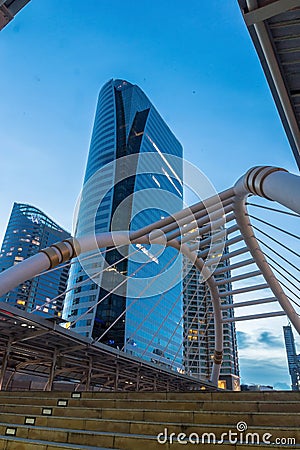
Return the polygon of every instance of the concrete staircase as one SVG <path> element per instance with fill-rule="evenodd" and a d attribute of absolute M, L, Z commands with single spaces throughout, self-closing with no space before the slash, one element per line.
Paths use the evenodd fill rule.
<path fill-rule="evenodd" d="M 69 392 L 2 392 L 0 394 L 0 449 L 11 450 L 105 449 L 136 450 L 170 450 L 203 448 L 209 450 L 224 449 L 228 450 L 277 449 L 300 449 L 300 393 L 287 391 L 275 392 L 190 392 L 186 393 L 96 392 L 73 393 Z M 272 446 L 266 442 L 275 443 L 277 438 L 279 442 Z M 223 442 L 218 443 L 223 432 Z M 156 437 L 161 433 L 159 443 Z M 164 437 L 166 428 L 168 437 Z M 214 435 L 217 443 L 213 444 Z"/>

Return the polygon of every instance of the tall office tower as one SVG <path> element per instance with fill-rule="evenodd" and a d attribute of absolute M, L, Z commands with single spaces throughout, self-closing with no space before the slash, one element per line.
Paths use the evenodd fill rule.
<path fill-rule="evenodd" d="M 292 330 L 292 327 L 289 325 L 283 327 L 284 335 L 286 350 L 288 365 L 292 383 L 292 390 L 299 391 L 300 389 L 300 355 L 297 355 L 296 350 L 294 338 Z"/>
<path fill-rule="evenodd" d="M 215 344 L 214 337 L 214 325 L 213 310 L 210 293 L 208 287 L 201 279 L 199 271 L 184 257 L 183 305 L 184 311 L 184 364 L 186 372 L 196 377 L 203 379 L 209 379 L 211 374 Z M 239 375 L 239 370 L 235 324 L 232 322 L 223 324 L 224 336 L 224 353 L 220 376 L 219 386 L 225 388 L 233 390 L 239 389 L 240 382 Z M 228 304 L 232 303 L 232 296 L 228 296 L 222 300 L 224 304 Z M 224 291 L 231 290 L 230 284 L 220 287 Z M 227 309 L 228 318 L 233 317 L 233 309 Z M 220 262 L 219 267 L 223 267 L 228 261 Z M 220 275 L 229 279 L 229 272 Z"/>
<path fill-rule="evenodd" d="M 76 226 L 76 236 L 113 230 L 136 230 L 177 211 L 182 208 L 182 147 L 150 101 L 140 88 L 124 80 L 117 79 L 108 81 L 100 91 Z M 77 287 L 66 296 L 64 318 L 69 320 L 73 329 L 79 333 L 138 356 L 168 365 L 174 360 L 180 365 L 182 358 L 182 325 L 179 324 L 182 310 L 180 255 L 168 273 L 165 264 L 177 254 L 175 250 L 168 248 L 161 253 L 157 245 L 151 246 L 137 244 L 117 250 L 105 249 L 105 261 L 98 255 L 74 265 L 71 271 L 68 288 Z M 135 254 L 127 260 L 125 256 Z M 156 278 L 162 271 L 164 276 Z"/>
<path fill-rule="evenodd" d="M 3 242 L 0 257 L 0 272 L 14 265 L 35 254 L 41 249 L 46 247 L 58 241 L 69 238 L 70 234 L 59 226 L 39 209 L 27 204 L 14 203 L 13 207 Z M 30 312 L 35 312 L 43 315 L 60 317 L 62 313 L 62 308 L 64 295 L 55 301 L 51 302 L 53 298 L 63 293 L 66 289 L 68 274 L 68 267 L 65 268 L 51 272 L 39 277 L 24 282 L 0 299 L 0 301 L 7 302 L 23 310 Z"/>

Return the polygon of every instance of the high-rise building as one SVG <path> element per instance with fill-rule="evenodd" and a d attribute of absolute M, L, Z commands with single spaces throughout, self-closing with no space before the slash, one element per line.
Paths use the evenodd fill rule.
<path fill-rule="evenodd" d="M 113 230 L 136 230 L 177 211 L 182 208 L 182 147 L 150 101 L 140 88 L 124 80 L 117 79 L 108 81 L 100 91 L 76 225 L 76 236 Z M 77 287 L 67 295 L 64 310 L 64 318 L 69 320 L 73 329 L 79 333 L 130 353 L 170 366 L 173 360 L 180 366 L 182 361 L 182 327 L 181 263 L 181 258 L 178 254 L 170 272 L 166 273 L 162 281 L 156 276 L 168 270 L 164 267 L 176 254 L 175 249 L 167 248 L 158 255 L 159 249 L 139 244 L 116 250 L 105 250 L 105 261 L 98 256 L 87 255 L 88 260 L 81 259 L 81 264 L 74 264 L 71 270 L 68 288 Z M 133 253 L 132 257 L 124 258 Z"/>
<path fill-rule="evenodd" d="M 286 350 L 288 365 L 292 383 L 292 390 L 299 391 L 300 389 L 300 355 L 297 355 L 296 351 L 295 342 L 291 325 L 283 326 L 284 335 Z"/>
<path fill-rule="evenodd" d="M 69 238 L 70 234 L 64 230 L 40 210 L 30 205 L 26 204 L 14 203 L 13 207 L 2 245 L 0 256 L 0 272 L 7 269 L 12 266 L 35 254 L 40 250 L 58 241 Z M 55 301 L 51 302 L 53 298 L 63 293 L 66 289 L 68 274 L 68 267 L 63 268 L 24 282 L 1 298 L 0 301 L 7 302 L 23 310 L 30 312 L 34 312 L 48 316 L 61 316 L 64 295 Z"/>
<path fill-rule="evenodd" d="M 198 270 L 184 257 L 183 307 L 184 309 L 184 364 L 186 372 L 191 375 L 201 379 L 210 379 L 213 362 L 213 358 L 215 345 L 214 322 L 213 308 L 210 294 L 208 286 L 204 283 Z M 224 347 L 224 352 L 219 381 L 219 386 L 223 388 L 234 390 L 239 389 L 239 369 L 237 347 L 236 331 L 234 322 L 223 323 Z M 232 295 L 222 299 L 223 304 L 232 304 Z M 230 291 L 232 287 L 228 284 L 220 287 L 221 291 Z M 229 318 L 233 317 L 233 309 L 228 309 L 226 313 Z M 218 277 L 223 277 L 230 278 L 230 272 L 226 272 Z M 221 261 L 218 267 L 224 267 L 228 261 Z M 218 280 L 217 274 L 215 279 Z"/>

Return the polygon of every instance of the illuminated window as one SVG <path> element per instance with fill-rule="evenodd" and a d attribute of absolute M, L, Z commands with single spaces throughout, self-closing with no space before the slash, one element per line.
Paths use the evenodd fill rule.
<path fill-rule="evenodd" d="M 24 300 L 18 299 L 17 302 L 18 305 L 25 305 L 26 303 Z"/>
<path fill-rule="evenodd" d="M 226 387 L 226 381 L 224 380 L 219 380 L 218 383 L 218 388 L 222 389 L 226 389 L 227 385 Z"/>

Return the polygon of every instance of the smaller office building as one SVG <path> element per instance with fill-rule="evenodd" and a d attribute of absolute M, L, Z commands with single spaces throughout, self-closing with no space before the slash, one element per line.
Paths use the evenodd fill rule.
<path fill-rule="evenodd" d="M 27 204 L 14 203 L 4 238 L 0 255 L 0 272 L 7 269 L 12 266 L 35 254 L 40 250 L 57 242 L 70 237 L 70 233 L 64 230 L 39 209 Z M 66 289 L 69 267 L 65 267 L 24 282 L 4 296 L 0 298 L 1 301 L 10 303 L 21 309 L 29 312 L 33 311 L 40 314 L 48 316 L 56 316 L 60 317 L 64 299 L 64 295 L 52 302 L 53 298 L 63 293 Z"/>

